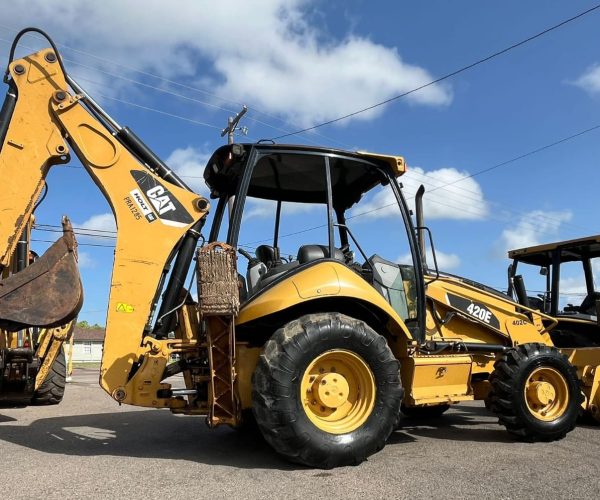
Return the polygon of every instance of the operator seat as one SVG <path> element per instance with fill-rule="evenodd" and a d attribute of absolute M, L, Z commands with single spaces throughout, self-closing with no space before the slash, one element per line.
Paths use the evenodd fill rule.
<path fill-rule="evenodd" d="M 329 247 L 324 245 L 311 244 L 302 246 L 298 249 L 297 259 L 300 264 L 304 264 L 322 259 L 329 258 Z M 339 249 L 335 247 L 333 259 L 344 262 L 344 253 Z"/>
<path fill-rule="evenodd" d="M 274 266 L 273 265 L 275 261 L 275 250 L 273 246 L 265 245 L 260 245 L 256 248 L 255 253 L 256 257 L 267 266 L 267 270 Z"/>
<path fill-rule="evenodd" d="M 268 270 L 260 279 L 257 284 L 257 290 L 265 287 L 300 265 L 307 264 L 322 259 L 328 258 L 329 254 L 329 248 L 324 245 L 318 245 L 304 245 L 299 248 L 297 255 L 297 259 L 288 263 L 283 263 L 273 266 L 273 261 L 268 259 L 274 259 L 274 251 L 271 255 L 273 248 L 266 245 L 257 246 L 256 252 L 257 258 L 267 265 Z M 334 258 L 344 263 L 344 256 L 342 251 L 336 248 L 334 252 Z"/>

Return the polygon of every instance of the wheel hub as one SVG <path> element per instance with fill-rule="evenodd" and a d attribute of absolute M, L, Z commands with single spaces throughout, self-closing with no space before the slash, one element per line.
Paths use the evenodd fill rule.
<path fill-rule="evenodd" d="M 550 383 L 543 381 L 533 381 L 529 386 L 527 390 L 528 392 L 528 397 L 535 403 L 542 406 L 545 406 L 552 403 L 556 397 L 556 392 L 554 388 Z"/>
<path fill-rule="evenodd" d="M 531 414 L 538 419 L 544 421 L 552 421 L 561 417 L 567 409 L 569 401 L 569 393 L 566 381 L 562 374 L 557 370 L 550 367 L 543 366 L 535 369 L 529 376 L 524 389 L 524 394 L 527 407 Z"/>
<path fill-rule="evenodd" d="M 321 405 L 330 408 L 335 409 L 341 406 L 348 400 L 349 392 L 349 386 L 348 382 L 344 376 L 335 372 L 330 372 L 317 377 L 313 383 L 312 388 L 313 394 Z"/>
<path fill-rule="evenodd" d="M 360 356 L 350 351 L 340 349 L 325 352 L 315 358 L 306 369 L 300 383 L 300 393 L 304 411 L 309 420 L 320 430 L 333 434 L 343 434 L 353 431 L 365 423 L 369 417 L 375 405 L 376 391 L 375 379 L 368 365 Z"/>

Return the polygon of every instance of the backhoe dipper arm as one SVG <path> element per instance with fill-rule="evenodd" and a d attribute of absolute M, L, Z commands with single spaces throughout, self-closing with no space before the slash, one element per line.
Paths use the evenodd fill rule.
<path fill-rule="evenodd" d="M 139 159 L 144 154 L 130 150 L 95 112 L 86 109 L 86 95 L 69 92 L 64 74 L 53 49 L 45 49 L 9 64 L 10 88 L 18 96 L 13 112 L 1 119 L 9 123 L 0 154 L 0 171 L 3 181 L 3 195 L 0 199 L 0 249 L 10 249 L 0 257 L 0 264 L 5 265 L 18 236 L 32 212 L 33 204 L 39 194 L 50 166 L 68 161 L 71 147 L 109 203 L 115 216 L 118 230 L 106 324 L 106 334 L 101 372 L 101 386 L 119 402 L 147 406 L 176 407 L 183 401 L 172 398 L 158 398 L 156 393 L 165 387 L 160 381 L 169 351 L 169 341 L 161 339 L 169 330 L 165 315 L 174 307 L 173 297 L 178 301 L 181 284 L 191 260 L 190 248 L 194 248 L 209 207 L 206 199 L 157 175 Z M 151 321 L 168 266 L 178 253 L 174 271 L 163 295 L 163 304 L 158 316 L 165 316 L 155 327 L 156 335 L 151 336 Z"/>

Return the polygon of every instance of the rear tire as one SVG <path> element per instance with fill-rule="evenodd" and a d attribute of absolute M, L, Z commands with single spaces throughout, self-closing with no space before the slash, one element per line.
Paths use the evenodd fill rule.
<path fill-rule="evenodd" d="M 530 441 L 551 441 L 561 439 L 574 428 L 581 409 L 581 404 L 584 398 L 580 388 L 575 367 L 555 348 L 538 343 L 522 344 L 507 352 L 495 363 L 494 370 L 490 377 L 491 390 L 487 403 L 492 412 L 498 416 L 500 423 L 512 434 L 523 440 Z"/>
<path fill-rule="evenodd" d="M 382 449 L 392 430 L 399 411 L 403 395 L 399 371 L 399 363 L 390 350 L 384 337 L 378 334 L 363 322 L 337 313 L 323 313 L 303 316 L 279 329 L 264 346 L 253 377 L 253 411 L 258 425 L 265 439 L 274 449 L 288 460 L 312 467 L 325 468 L 359 464 L 372 454 Z"/>
<path fill-rule="evenodd" d="M 46 379 L 34 394 L 31 403 L 38 406 L 53 405 L 60 403 L 64 396 L 66 381 L 66 365 L 64 352 L 61 349 L 50 370 Z"/>

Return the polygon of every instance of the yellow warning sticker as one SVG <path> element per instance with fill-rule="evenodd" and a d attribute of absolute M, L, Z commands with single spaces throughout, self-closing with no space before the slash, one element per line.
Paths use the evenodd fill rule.
<path fill-rule="evenodd" d="M 134 312 L 134 308 L 132 305 L 125 303 L 121 302 L 117 303 L 116 311 L 118 312 L 125 313 L 130 313 Z"/>

